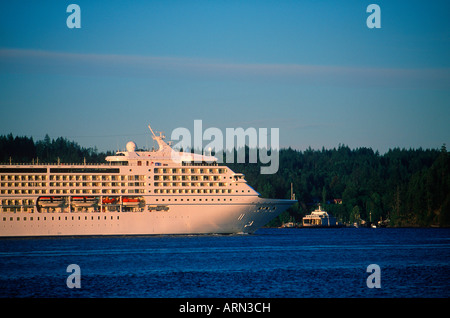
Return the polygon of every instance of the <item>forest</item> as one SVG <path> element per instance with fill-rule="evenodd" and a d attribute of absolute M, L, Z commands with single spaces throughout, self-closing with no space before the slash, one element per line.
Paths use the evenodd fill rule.
<path fill-rule="evenodd" d="M 450 157 L 445 144 L 439 149 L 391 149 L 382 155 L 370 148 L 359 148 L 353 149 L 341 144 L 337 148 L 316 150 L 309 148 L 303 151 L 288 148 L 279 150 L 279 168 L 276 174 L 260 174 L 261 163 L 227 163 L 233 171 L 243 173 L 247 181 L 263 198 L 291 198 L 291 183 L 297 203 L 268 225 L 276 226 L 288 221 L 300 222 L 303 216 L 310 213 L 320 203 L 322 208 L 337 218 L 339 222 L 349 225 L 362 220 L 376 222 L 381 220 L 391 227 L 432 227 L 450 227 Z M 7 163 L 56 163 L 102 163 L 105 157 L 113 152 L 100 152 L 95 148 L 85 148 L 63 137 L 51 139 L 47 134 L 43 140 L 35 141 L 30 137 L 23 137 L 10 135 L 0 136 L 0 162 Z"/>

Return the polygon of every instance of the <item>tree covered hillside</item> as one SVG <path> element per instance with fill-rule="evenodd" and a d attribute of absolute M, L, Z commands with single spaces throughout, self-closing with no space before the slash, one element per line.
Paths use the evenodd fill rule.
<path fill-rule="evenodd" d="M 245 174 L 247 181 L 265 197 L 290 198 L 290 184 L 292 183 L 298 203 L 277 221 L 287 221 L 293 218 L 298 221 L 321 203 L 323 208 L 343 223 L 352 223 L 361 219 L 374 222 L 389 219 L 390 226 L 450 226 L 450 157 L 444 145 L 440 150 L 406 149 L 395 148 L 382 155 L 369 148 L 350 149 L 349 147 L 340 145 L 337 149 L 330 149 L 297 151 L 290 148 L 280 150 L 280 164 L 278 172 L 272 175 L 259 175 L 259 164 L 229 164 L 231 168 Z"/>

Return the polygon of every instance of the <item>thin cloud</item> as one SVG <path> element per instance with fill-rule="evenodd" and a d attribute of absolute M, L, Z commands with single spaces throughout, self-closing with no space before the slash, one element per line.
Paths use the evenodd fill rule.
<path fill-rule="evenodd" d="M 249 64 L 229 63 L 217 60 L 188 58 L 106 54 L 90 54 L 21 49 L 2 48 L 0 52 L 0 71 L 18 73 L 39 73 L 87 76 L 150 77 L 187 78 L 195 78 L 219 80 L 226 79 L 248 80 L 291 81 L 315 85 L 341 85 L 378 86 L 398 88 L 429 88 L 448 89 L 450 85 L 450 68 L 419 68 L 415 69 L 355 67 L 343 66 L 288 64 Z"/>

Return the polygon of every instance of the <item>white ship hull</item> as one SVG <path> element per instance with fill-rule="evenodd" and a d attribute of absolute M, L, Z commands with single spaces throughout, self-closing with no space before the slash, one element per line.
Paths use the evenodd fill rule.
<path fill-rule="evenodd" d="M 184 204 L 173 204 L 169 206 L 170 213 L 165 211 L 121 212 L 63 212 L 47 213 L 3 212 L 2 217 L 7 219 L 0 223 L 0 237 L 43 236 L 68 236 L 91 235 L 156 235 L 179 234 L 204 234 L 217 233 L 221 234 L 238 233 L 253 233 L 292 205 L 292 200 L 263 199 L 256 197 L 249 197 L 245 203 L 227 204 L 195 204 L 190 205 Z"/>
<path fill-rule="evenodd" d="M 130 235 L 193 234 L 223 233 L 253 233 L 295 203 L 291 200 L 267 199 L 259 198 L 259 194 L 247 184 L 242 174 L 234 172 L 226 166 L 219 166 L 215 157 L 173 151 L 168 144 L 163 141 L 163 135 L 157 136 L 152 131 L 154 139 L 158 142 L 159 151 L 137 151 L 134 142 L 127 143 L 127 151 L 106 157 L 107 164 L 64 164 L 0 165 L 0 237 L 25 236 Z"/>

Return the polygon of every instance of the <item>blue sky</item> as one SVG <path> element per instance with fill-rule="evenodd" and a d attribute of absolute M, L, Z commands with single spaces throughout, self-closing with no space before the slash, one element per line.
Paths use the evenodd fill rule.
<path fill-rule="evenodd" d="M 147 125 L 170 134 L 178 126 L 193 130 L 194 119 L 203 119 L 203 128 L 251 127 L 280 128 L 280 146 L 303 150 L 310 146 L 315 149 L 332 148 L 342 143 L 353 147 L 370 147 L 382 153 L 393 147 L 438 148 L 444 143 L 450 145 L 450 23 L 448 17 L 450 2 L 443 1 L 166 1 L 4 1 L 0 3 L 0 134 L 28 135 L 39 141 L 48 133 L 52 137 L 64 136 L 85 146 L 106 150 L 124 148 L 127 140 L 134 140 L 140 147 L 153 146 Z M 72 2 L 81 7 L 81 29 L 70 29 L 66 27 L 67 7 Z M 373 2 L 381 7 L 381 29 L 368 29 L 366 7 Z"/>

